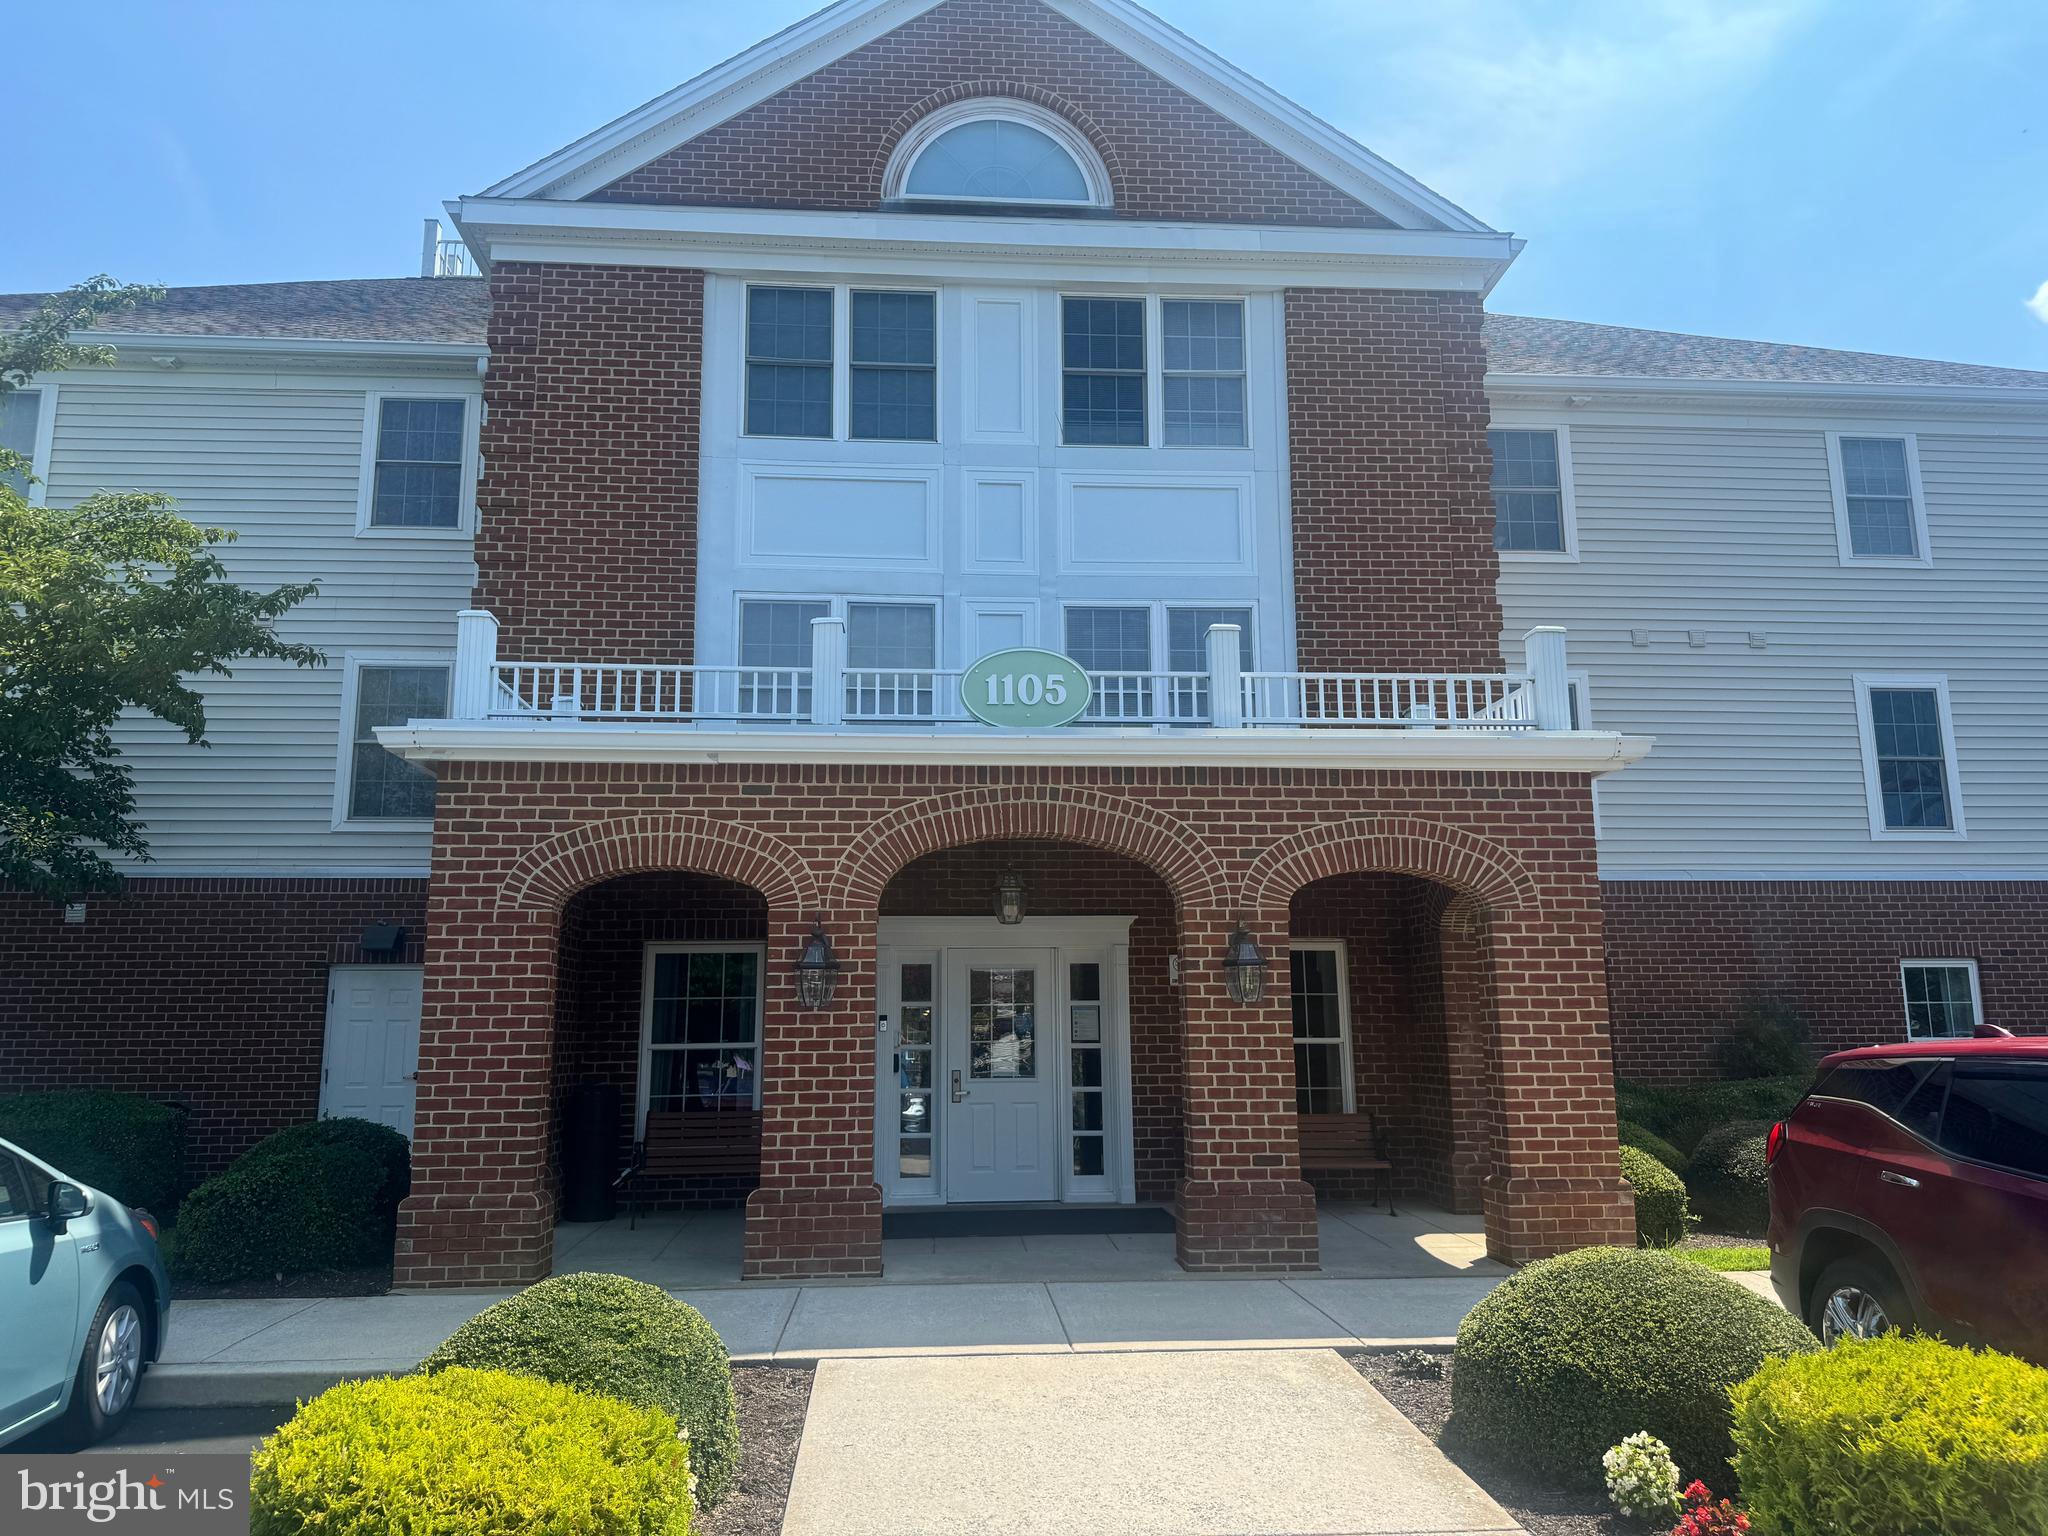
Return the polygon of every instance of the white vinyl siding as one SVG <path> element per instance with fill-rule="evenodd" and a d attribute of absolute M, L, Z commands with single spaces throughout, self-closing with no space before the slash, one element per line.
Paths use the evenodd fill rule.
<path fill-rule="evenodd" d="M 336 767 L 342 744 L 345 657 L 352 651 L 392 651 L 423 658 L 452 656 L 455 612 L 468 603 L 475 573 L 468 538 L 358 539 L 367 403 L 372 392 L 467 397 L 473 435 L 478 390 L 472 366 L 461 375 L 239 373 L 192 368 L 175 375 L 92 370 L 66 376 L 56 396 L 48 495 L 51 505 L 72 505 L 100 487 L 158 490 L 174 496 L 184 517 L 241 534 L 219 552 L 232 579 L 256 588 L 317 579 L 320 592 L 280 621 L 280 634 L 326 651 L 329 664 L 307 670 L 267 661 L 237 662 L 232 677 L 205 679 L 210 748 L 190 747 L 179 730 L 139 714 L 120 721 L 115 737 L 135 771 L 136 800 L 156 862 L 140 867 L 152 876 L 204 871 L 426 871 L 430 836 L 416 825 L 335 829 Z"/>
<path fill-rule="evenodd" d="M 2036 427 L 1970 430 L 1901 419 L 1891 436 L 1913 429 L 1936 561 L 1932 566 L 1843 565 L 1838 553 L 1827 420 L 1758 427 L 1753 416 L 1723 424 L 1665 419 L 1647 410 L 1570 429 L 1580 564 L 1503 562 L 1504 652 L 1519 664 L 1521 634 L 1538 622 L 1566 625 L 1571 658 L 1599 695 L 1599 727 L 1655 737 L 1649 758 L 1600 784 L 1601 869 L 1605 877 L 2038 874 L 2048 868 L 2048 801 L 2040 793 L 2040 765 L 2048 756 L 2048 437 Z M 1858 676 L 1946 676 L 1967 837 L 1873 838 L 1859 726 Z M 1854 435 L 1884 436 L 1884 424 L 1856 422 Z M 1517 425 L 1514 413 L 1496 408 L 1494 426 Z"/>

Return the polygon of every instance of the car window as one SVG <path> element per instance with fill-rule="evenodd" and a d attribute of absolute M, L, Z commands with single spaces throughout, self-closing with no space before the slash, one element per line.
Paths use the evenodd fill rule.
<path fill-rule="evenodd" d="M 1912 1132 L 1930 1142 L 1937 1140 L 1950 1082 L 1949 1063 L 1943 1062 L 1924 1078 L 1895 1117 Z"/>
<path fill-rule="evenodd" d="M 1827 1075 L 1815 1088 L 1815 1094 L 1863 1103 L 1904 1124 L 1907 1119 L 1907 1108 L 1925 1082 L 1942 1063 L 1925 1059 L 1892 1060 L 1877 1059 L 1844 1063 Z M 1931 1124 L 1921 1134 L 1931 1133 Z"/>
<path fill-rule="evenodd" d="M 2048 1177 L 2048 1074 L 2023 1065 L 1988 1062 L 1961 1064 L 1955 1070 L 1942 1127 L 1942 1144 L 1958 1156 L 2020 1171 L 2038 1177 Z"/>
<path fill-rule="evenodd" d="M 26 1179 L 31 1210 L 38 1212 L 47 1210 L 50 1190 L 56 1179 L 39 1165 L 25 1158 L 20 1158 L 20 1164 Z"/>
<path fill-rule="evenodd" d="M 0 1221 L 26 1216 L 34 1209 L 29 1188 L 22 1167 L 12 1155 L 0 1151 Z"/>

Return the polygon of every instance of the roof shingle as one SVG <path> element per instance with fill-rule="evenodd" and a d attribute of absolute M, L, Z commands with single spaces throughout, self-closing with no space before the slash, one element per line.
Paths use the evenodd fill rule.
<path fill-rule="evenodd" d="M 387 278 L 170 288 L 163 299 L 105 319 L 97 330 L 107 335 L 148 334 L 330 340 L 410 341 L 481 344 L 486 341 L 489 310 L 488 284 L 480 278 Z M 41 300 L 42 295 L 0 295 L 0 329 L 26 318 Z"/>

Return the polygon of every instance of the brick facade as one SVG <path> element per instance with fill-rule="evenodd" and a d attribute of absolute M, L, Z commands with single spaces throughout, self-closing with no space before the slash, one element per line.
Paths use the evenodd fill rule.
<path fill-rule="evenodd" d="M 762 1185 L 750 1199 L 744 1273 L 753 1276 L 876 1274 L 880 1266 L 879 1194 L 872 1180 L 874 925 L 900 872 L 943 849 L 988 842 L 1078 843 L 1140 862 L 1173 893 L 1184 969 L 1180 998 L 1180 1254 L 1191 1268 L 1261 1270 L 1314 1266 L 1314 1204 L 1295 1155 L 1291 1020 L 1283 981 L 1258 1006 L 1233 1003 L 1214 959 L 1241 918 L 1281 954 L 1297 890 L 1360 869 L 1407 874 L 1454 887 L 1483 906 L 1491 975 L 1488 1048 L 1499 1067 L 1483 1192 L 1497 1252 L 1513 1257 L 1626 1236 L 1631 1222 L 1616 1172 L 1589 796 L 1583 780 L 1552 776 L 1203 769 L 955 769 L 925 767 L 450 765 L 441 768 L 413 1193 L 402 1221 L 398 1277 L 409 1287 L 522 1280 L 546 1271 L 555 1204 L 549 1168 L 562 914 L 579 892 L 620 876 L 684 868 L 753 887 L 765 903 L 769 966 L 764 1025 Z M 798 1012 L 786 971 L 813 919 L 823 921 L 845 966 L 830 1010 Z M 473 1071 L 478 1052 L 495 1064 L 487 1079 Z"/>
<path fill-rule="evenodd" d="M 365 962 L 358 943 L 365 926 L 397 922 L 409 931 L 409 952 L 397 958 L 419 964 L 425 928 L 425 881 L 392 879 L 138 879 L 119 897 L 91 897 L 84 924 L 64 924 L 62 906 L 30 896 L 0 892 L 0 1094 L 105 1087 L 187 1105 L 190 1170 L 198 1178 L 217 1171 L 263 1136 L 318 1114 L 329 966 Z"/>
<path fill-rule="evenodd" d="M 1494 548 L 1481 300 L 1472 294 L 1291 289 L 1285 294 L 1290 487 L 1298 663 L 1305 670 L 1381 672 L 1498 672 L 1502 612 L 1496 592 L 1499 564 Z"/>
<path fill-rule="evenodd" d="M 879 208 L 889 154 L 912 124 L 936 108 L 967 96 L 1007 96 L 1031 101 L 1065 118 L 1093 144 L 1108 169 L 1118 218 L 1388 228 L 1388 220 L 1036 0 L 949 0 L 593 193 L 593 201 L 867 211 Z"/>
<path fill-rule="evenodd" d="M 1899 961 L 1908 958 L 1964 958 L 1977 960 L 1985 1018 L 2021 1033 L 2048 1029 L 2038 1001 L 2048 994 L 2048 882 L 2009 881 L 1781 882 L 1608 882 L 1602 888 L 1607 917 L 1607 961 L 1618 1070 L 1624 1078 L 1680 1082 L 1712 1074 L 1713 1046 L 1745 997 L 1764 997 L 1791 1003 L 1810 1025 L 1814 1046 L 1829 1050 L 1905 1039 Z"/>

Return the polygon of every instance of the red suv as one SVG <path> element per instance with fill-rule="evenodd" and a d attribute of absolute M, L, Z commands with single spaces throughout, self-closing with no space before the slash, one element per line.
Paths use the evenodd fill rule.
<path fill-rule="evenodd" d="M 1769 1135 L 1771 1277 L 1779 1298 L 1830 1344 L 1843 1335 L 1918 1328 L 1960 1342 L 1993 1346 L 2048 1365 L 2048 1038 L 2015 1038 L 1985 1031 L 1985 1037 L 1865 1048 L 1827 1056 L 1809 1093 Z"/>

